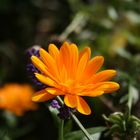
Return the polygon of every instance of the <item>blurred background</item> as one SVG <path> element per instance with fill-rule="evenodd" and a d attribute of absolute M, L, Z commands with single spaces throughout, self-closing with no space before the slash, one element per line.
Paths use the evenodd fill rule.
<path fill-rule="evenodd" d="M 87 99 L 93 111 L 92 115 L 88 116 L 77 114 L 78 117 L 85 127 L 107 126 L 101 114 L 109 115 L 111 113 L 118 111 L 125 112 L 127 109 L 126 105 L 128 100 L 128 94 L 133 98 L 132 114 L 139 118 L 140 116 L 140 103 L 139 99 L 140 89 L 140 0 L 50 0 L 0 0 L 0 82 L 1 90 L 7 83 L 30 84 L 35 90 L 39 90 L 32 81 L 26 67 L 30 60 L 27 52 L 32 46 L 37 45 L 41 46 L 46 49 L 47 49 L 49 43 L 53 43 L 60 47 L 61 43 L 66 40 L 76 43 L 80 49 L 86 46 L 90 46 L 92 50 L 92 56 L 99 55 L 103 55 L 105 58 L 103 69 L 115 69 L 118 71 L 118 75 L 114 80 L 120 83 L 121 89 L 115 93 L 96 98 Z M 3 107 L 0 111 L 0 140 L 57 140 L 58 132 L 57 124 L 52 114 L 43 103 L 40 103 L 35 110 L 27 111 L 21 115 L 14 114 L 8 111 Z M 66 131 L 72 130 L 76 130 L 79 128 L 73 123 L 66 120 L 67 126 Z M 111 135 L 105 136 L 103 132 L 100 137 L 101 140 L 112 139 Z"/>

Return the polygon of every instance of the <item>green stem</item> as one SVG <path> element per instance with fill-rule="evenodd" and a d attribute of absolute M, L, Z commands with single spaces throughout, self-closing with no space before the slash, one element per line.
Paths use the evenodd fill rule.
<path fill-rule="evenodd" d="M 128 100 L 127 105 L 129 110 L 128 114 L 129 112 L 129 116 L 131 114 L 131 110 L 133 101 L 133 97 L 131 91 L 132 93 L 134 89 L 132 85 L 130 83 L 128 91 Z"/>
<path fill-rule="evenodd" d="M 70 34 L 77 29 L 81 29 L 86 23 L 87 19 L 87 16 L 84 14 L 80 12 L 78 12 L 75 16 L 72 21 L 62 33 L 59 37 L 60 40 L 62 41 L 66 40 L 69 35 Z"/>
<path fill-rule="evenodd" d="M 81 123 L 75 115 L 71 112 L 70 113 L 72 118 L 76 123 L 85 135 L 88 140 L 93 140 L 90 135 Z M 57 97 L 58 101 L 63 105 L 64 103 L 62 99 L 58 96 Z"/>
<path fill-rule="evenodd" d="M 79 127 L 83 132 L 87 138 L 88 140 L 92 140 L 91 136 L 90 135 L 81 123 L 75 115 L 71 112 L 71 116 L 75 122 L 76 122 Z"/>
<path fill-rule="evenodd" d="M 59 140 L 64 140 L 63 138 L 64 134 L 63 136 L 64 124 L 64 120 L 61 120 L 61 124 L 59 132 Z"/>

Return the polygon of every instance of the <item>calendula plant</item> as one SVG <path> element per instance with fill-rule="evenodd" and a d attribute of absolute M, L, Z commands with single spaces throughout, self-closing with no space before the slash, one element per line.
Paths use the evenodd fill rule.
<path fill-rule="evenodd" d="M 131 95 L 134 93 L 134 88 L 130 83 L 129 87 L 128 98 L 127 99 L 127 111 L 126 109 L 125 113 L 120 112 L 116 112 L 111 114 L 107 117 L 106 115 L 103 115 L 103 117 L 105 120 L 109 129 L 108 128 L 107 134 L 112 135 L 114 137 L 118 137 L 119 139 L 130 140 L 137 140 L 137 135 L 139 134 L 140 130 L 140 119 L 135 116 L 131 114 L 131 110 L 133 102 L 133 96 L 135 95 Z"/>
<path fill-rule="evenodd" d="M 38 102 L 43 102 L 47 101 L 51 99 L 56 99 L 60 103 L 59 107 L 56 101 L 53 101 L 53 105 L 59 110 L 59 114 L 61 114 L 65 107 L 70 110 L 66 112 L 69 112 L 70 117 L 72 117 L 79 126 L 84 133 L 87 139 L 91 140 L 92 138 L 74 114 L 73 109 L 81 113 L 82 114 L 87 115 L 91 114 L 91 110 L 89 106 L 83 97 L 86 96 L 91 97 L 95 97 L 100 96 L 107 93 L 111 93 L 119 89 L 119 84 L 115 82 L 109 81 L 116 75 L 116 71 L 111 69 L 98 72 L 103 64 L 104 60 L 103 56 L 97 56 L 90 59 L 91 51 L 89 47 L 85 47 L 79 54 L 77 44 L 69 44 L 68 42 L 64 42 L 60 48 L 60 51 L 54 44 L 50 44 L 48 48 L 48 52 L 42 48 L 39 49 L 39 56 L 33 54 L 31 57 L 32 62 L 35 67 L 34 73 L 36 78 L 42 83 L 47 86 L 33 95 L 32 100 Z M 61 139 L 63 139 L 63 135 Z M 63 98 L 61 98 L 64 97 L 64 101 Z"/>
<path fill-rule="evenodd" d="M 120 112 L 116 112 L 112 114 L 107 117 L 104 115 L 103 116 L 107 123 L 110 128 L 109 129 L 108 134 L 111 134 L 112 136 L 116 136 L 120 138 L 120 139 L 129 140 L 136 140 L 137 135 L 140 131 L 140 119 L 136 117 L 133 115 L 124 114 Z"/>

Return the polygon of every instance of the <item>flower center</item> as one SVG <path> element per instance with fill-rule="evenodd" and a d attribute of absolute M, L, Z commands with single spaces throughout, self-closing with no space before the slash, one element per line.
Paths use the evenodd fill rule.
<path fill-rule="evenodd" d="M 70 79 L 69 79 L 67 80 L 63 83 L 60 84 L 62 88 L 60 89 L 62 90 L 68 94 L 75 94 L 76 92 L 74 89 L 78 86 L 77 82 L 76 84 L 74 80 Z"/>

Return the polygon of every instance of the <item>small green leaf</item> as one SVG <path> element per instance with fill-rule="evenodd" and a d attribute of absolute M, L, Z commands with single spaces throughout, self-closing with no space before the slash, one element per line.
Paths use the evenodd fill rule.
<path fill-rule="evenodd" d="M 126 102 L 128 99 L 128 94 L 125 95 L 121 98 L 119 102 L 122 103 Z"/>
<path fill-rule="evenodd" d="M 13 139 L 9 137 L 7 131 L 8 130 L 0 129 L 0 140 L 11 140 Z"/>
<path fill-rule="evenodd" d="M 130 83 L 129 88 L 128 99 L 128 103 L 127 104 L 130 111 L 131 111 L 132 104 L 137 102 L 139 98 L 137 97 L 139 97 L 138 92 L 138 90 L 131 84 Z"/>
<path fill-rule="evenodd" d="M 123 48 L 116 48 L 116 50 L 115 50 L 117 54 L 124 58 L 128 59 L 129 61 L 132 57 L 132 55 L 127 51 Z"/>
<path fill-rule="evenodd" d="M 12 128 L 16 126 L 17 126 L 17 118 L 16 117 L 12 112 L 8 111 L 4 111 L 3 114 L 4 118 L 5 117 L 7 125 Z"/>
<path fill-rule="evenodd" d="M 69 133 L 72 129 L 72 120 L 71 119 L 65 122 L 64 130 L 64 133 Z"/>
<path fill-rule="evenodd" d="M 94 140 L 99 140 L 101 135 L 101 133 L 97 133 L 95 134 L 91 134 L 91 138 Z M 81 140 L 87 140 L 87 138 L 85 137 Z"/>
<path fill-rule="evenodd" d="M 51 113 L 52 116 L 57 128 L 60 126 L 61 121 L 59 117 L 58 118 L 58 113 L 59 113 L 57 109 L 55 109 L 50 106 L 48 108 Z"/>
<path fill-rule="evenodd" d="M 74 131 L 69 133 L 64 136 L 64 139 L 67 140 L 79 140 L 85 137 L 82 131 L 80 130 L 76 131 Z M 86 130 L 92 135 L 98 133 L 99 133 L 106 130 L 106 127 L 93 127 Z"/>

